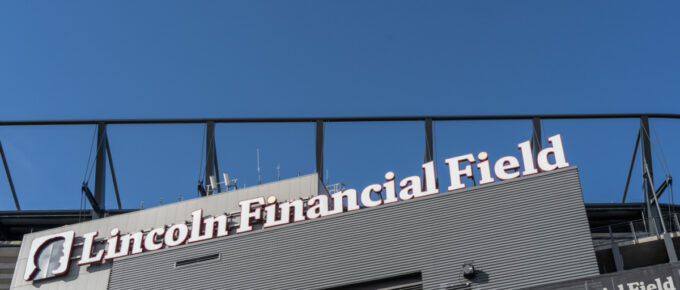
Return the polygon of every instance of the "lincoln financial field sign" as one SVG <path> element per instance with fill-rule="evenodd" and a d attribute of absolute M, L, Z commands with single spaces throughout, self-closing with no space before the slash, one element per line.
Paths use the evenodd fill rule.
<path fill-rule="evenodd" d="M 263 228 L 267 228 L 329 216 L 360 209 L 360 204 L 368 208 L 438 194 L 440 191 L 436 183 L 434 161 L 422 164 L 424 183 L 420 176 L 409 176 L 397 181 L 394 172 L 390 171 L 384 175 L 384 181 L 367 186 L 359 192 L 355 189 L 349 189 L 329 195 L 318 195 L 306 200 L 299 199 L 291 201 L 279 202 L 275 196 L 253 198 L 239 202 L 240 213 L 204 217 L 202 209 L 197 209 L 191 213 L 191 223 L 182 223 L 129 233 L 121 233 L 118 228 L 113 228 L 108 234 L 105 247 L 95 251 L 95 239 L 100 236 L 100 232 L 90 232 L 82 235 L 82 253 L 77 262 L 78 266 L 104 262 L 121 257 L 228 236 L 231 232 L 237 234 L 252 231 L 254 224 L 261 223 Z M 547 138 L 552 145 L 540 151 L 534 159 L 530 142 L 526 141 L 518 144 L 521 157 L 505 156 L 491 163 L 486 152 L 480 152 L 476 155 L 467 154 L 444 159 L 448 166 L 449 180 L 448 192 L 466 188 L 463 178 L 473 178 L 472 166 L 476 166 L 479 171 L 478 181 L 480 185 L 519 177 L 568 167 L 560 134 Z M 75 231 L 67 231 L 40 237 L 32 241 L 24 277 L 26 281 L 63 275 L 68 272 L 72 249 L 74 245 Z M 229 222 L 237 219 L 241 222 L 232 227 Z"/>

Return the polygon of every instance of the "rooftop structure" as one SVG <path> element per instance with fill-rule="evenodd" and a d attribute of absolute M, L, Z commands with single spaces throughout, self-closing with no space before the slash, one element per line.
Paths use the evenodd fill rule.
<path fill-rule="evenodd" d="M 135 288 L 212 288 L 228 285 L 237 288 L 317 288 L 412 289 L 513 289 L 517 288 L 554 289 L 576 285 L 600 285 L 602 279 L 657 279 L 646 274 L 653 268 L 663 272 L 675 270 L 680 244 L 680 225 L 677 205 L 660 203 L 659 199 L 673 183 L 669 174 L 663 183 L 654 185 L 649 118 L 680 118 L 672 114 L 441 116 L 400 117 L 113 120 L 28 121 L 0 122 L 0 126 L 60 125 L 92 124 L 97 126 L 93 170 L 95 174 L 94 184 L 83 182 L 82 189 L 91 210 L 20 210 L 20 196 L 13 186 L 9 167 L 0 144 L 6 174 L 17 210 L 0 212 L 0 289 L 9 288 L 10 278 L 15 289 L 55 288 L 124 289 Z M 126 197 L 119 192 L 106 130 L 106 124 L 163 124 L 206 123 L 204 167 L 197 189 L 199 197 L 144 209 L 122 209 L 120 199 Z M 377 193 L 378 200 L 360 199 L 367 189 L 354 189 L 341 183 L 324 186 L 320 172 L 324 172 L 324 124 L 331 122 L 370 122 L 374 121 L 404 121 L 423 122 L 425 131 L 423 175 L 399 180 L 388 174 L 367 194 Z M 551 144 L 542 144 L 541 119 L 595 119 L 599 118 L 640 118 L 640 125 L 621 203 L 584 204 L 577 169 L 566 162 L 560 166 L 554 136 L 549 138 Z M 239 189 L 227 175 L 220 183 L 215 138 L 215 123 L 239 123 L 266 122 L 306 122 L 315 124 L 315 173 Z M 482 167 L 478 167 L 481 176 L 450 165 L 451 174 L 428 175 L 428 164 L 434 160 L 433 122 L 464 120 L 519 120 L 531 120 L 533 129 L 530 140 L 520 144 L 521 158 L 502 159 L 490 170 L 499 181 L 490 185 Z M 631 174 L 636 163 L 641 167 L 644 199 L 641 203 L 626 202 Z M 51 249 L 68 245 L 73 251 L 67 264 L 47 257 L 41 243 L 48 244 L 55 238 L 64 240 L 63 244 L 50 244 Z M 107 165 L 111 173 L 118 209 L 107 208 L 104 202 Z M 447 164 L 465 159 L 481 165 L 489 156 L 481 154 L 446 159 Z M 311 219 L 308 213 L 315 199 L 329 208 Z M 410 187 L 411 192 L 389 201 L 389 182 L 398 190 Z M 471 178 L 475 186 L 470 188 L 453 182 L 456 174 L 461 178 Z M 117 241 L 131 242 L 129 252 L 110 244 Z M 155 233 L 162 240 L 157 249 L 134 243 L 158 243 Z M 346 194 L 338 205 L 332 196 Z M 352 208 L 351 194 L 357 199 L 357 209 Z M 657 277 L 663 287 L 667 277 Z M 380 207 L 372 208 L 371 203 L 379 201 Z M 98 250 L 107 254 L 97 259 Z M 290 220 L 277 222 L 289 214 Z M 274 276 L 265 282 L 260 277 Z M 110 254 L 119 250 L 127 254 Z M 680 279 L 671 275 L 668 281 Z"/>

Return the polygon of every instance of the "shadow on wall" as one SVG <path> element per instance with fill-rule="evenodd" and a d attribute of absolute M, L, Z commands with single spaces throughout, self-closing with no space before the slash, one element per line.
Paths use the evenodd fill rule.
<path fill-rule="evenodd" d="M 79 277 L 79 273 L 78 271 L 80 267 L 76 265 L 77 261 L 72 261 L 69 267 L 69 272 L 65 276 L 61 276 L 39 280 L 33 281 L 33 285 L 39 289 L 43 284 L 48 284 L 55 281 L 63 281 L 68 282 L 77 280 Z M 82 267 L 86 267 L 86 271 L 89 273 L 97 272 L 103 270 L 111 269 L 113 262 L 108 262 L 101 264 L 94 264 L 87 266 Z"/>
<path fill-rule="evenodd" d="M 472 289 L 472 285 L 478 285 L 485 284 L 489 282 L 489 274 L 476 268 L 474 277 L 471 277 L 470 279 L 462 277 L 458 280 L 462 281 L 459 284 L 447 283 L 440 285 L 440 289 L 453 290 L 465 290 Z"/>
<path fill-rule="evenodd" d="M 471 280 L 471 282 L 474 284 L 485 284 L 489 282 L 489 277 L 488 273 L 487 273 L 482 270 L 477 270 L 475 271 L 475 275 Z"/>

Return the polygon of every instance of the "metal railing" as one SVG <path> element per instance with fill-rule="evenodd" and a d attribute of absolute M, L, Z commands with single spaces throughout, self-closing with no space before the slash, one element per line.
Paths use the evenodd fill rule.
<path fill-rule="evenodd" d="M 236 118 L 171 118 L 149 119 L 86 119 L 64 120 L 0 120 L 0 127 L 21 126 L 97 125 L 98 127 L 97 145 L 108 141 L 106 134 L 106 125 L 161 124 L 206 124 L 206 131 L 204 143 L 206 147 L 205 162 L 205 178 L 198 180 L 199 185 L 204 186 L 198 190 L 203 197 L 217 187 L 219 192 L 220 185 L 210 183 L 209 176 L 218 176 L 220 172 L 217 168 L 217 155 L 214 143 L 214 125 L 220 123 L 306 123 L 315 125 L 315 156 L 316 172 L 322 175 L 324 171 L 324 124 L 331 123 L 366 122 L 425 122 L 425 155 L 424 162 L 432 161 L 434 141 L 433 122 L 442 121 L 460 121 L 523 120 L 532 121 L 533 127 L 531 140 L 533 150 L 536 155 L 541 146 L 541 120 L 616 119 L 640 119 L 642 123 L 647 124 L 647 119 L 680 119 L 680 114 L 668 113 L 617 113 L 613 114 L 529 114 L 507 115 L 434 115 L 408 116 L 358 116 L 340 117 L 336 116 L 296 117 Z M 104 153 L 104 150 L 96 150 L 95 182 L 92 197 L 88 199 L 94 209 L 98 202 L 105 202 L 104 185 L 106 181 L 104 164 L 107 157 L 115 189 L 116 178 L 113 173 L 113 159 L 110 152 Z M 12 194 L 16 209 L 20 211 L 19 198 L 13 185 L 12 180 L 4 154 L 0 154 L 4 163 L 5 171 Z M 648 133 L 639 134 L 639 140 L 644 150 L 642 157 L 651 163 L 651 156 Z M 627 185 L 623 195 L 622 203 L 626 201 Z M 634 163 L 635 155 L 632 156 L 631 169 Z M 117 190 L 115 190 L 118 201 L 120 198 Z M 0 153 L 4 153 L 2 147 L 0 142 Z M 632 170 L 629 170 L 629 181 Z"/>
<path fill-rule="evenodd" d="M 614 224 L 606 226 L 591 228 L 591 233 L 594 247 L 598 249 L 611 247 L 612 243 L 617 243 L 621 244 L 626 242 L 636 244 L 649 239 L 661 239 L 664 233 L 659 222 L 653 219 L 649 220 L 643 219 Z M 680 232 L 680 221 L 677 213 L 672 213 L 662 216 L 668 232 L 672 233 L 676 232 Z"/>

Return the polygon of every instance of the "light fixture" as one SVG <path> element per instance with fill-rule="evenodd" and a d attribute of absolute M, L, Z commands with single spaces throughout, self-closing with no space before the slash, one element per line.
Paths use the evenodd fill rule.
<path fill-rule="evenodd" d="M 465 263 L 462 267 L 463 276 L 469 279 L 475 276 L 475 274 L 476 274 L 474 265 L 471 263 Z"/>

